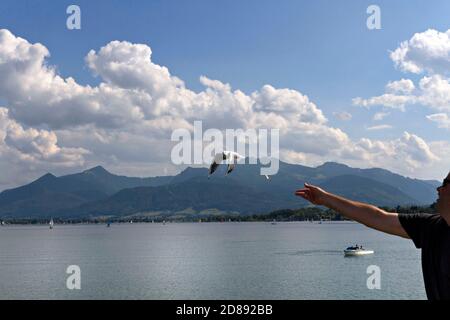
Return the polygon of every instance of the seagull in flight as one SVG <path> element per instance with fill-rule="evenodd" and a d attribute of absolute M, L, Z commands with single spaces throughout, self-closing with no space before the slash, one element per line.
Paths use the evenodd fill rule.
<path fill-rule="evenodd" d="M 227 166 L 227 170 L 226 175 L 227 175 L 233 171 L 235 167 L 236 162 L 244 158 L 243 156 L 235 152 L 231 151 L 222 151 L 224 152 L 217 153 L 214 157 L 213 161 L 210 166 L 208 174 L 208 177 L 212 175 L 223 161 L 227 161 L 228 165 Z"/>
<path fill-rule="evenodd" d="M 209 168 L 208 177 L 209 178 L 216 170 L 220 164 L 224 161 L 228 162 L 226 174 L 227 175 L 233 171 L 235 167 L 237 161 L 238 161 L 245 158 L 245 157 L 235 152 L 231 151 L 225 151 L 218 153 L 215 155 L 213 160 Z M 265 175 L 266 179 L 269 180 L 269 176 Z"/>

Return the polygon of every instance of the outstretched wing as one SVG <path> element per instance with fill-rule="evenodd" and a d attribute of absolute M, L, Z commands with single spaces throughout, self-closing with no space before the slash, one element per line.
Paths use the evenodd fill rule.
<path fill-rule="evenodd" d="M 209 168 L 208 177 L 215 172 L 217 168 L 226 158 L 224 153 L 222 152 L 215 154 L 214 158 Z"/>
<path fill-rule="evenodd" d="M 229 165 L 228 163 L 226 175 L 227 174 L 231 173 L 235 167 L 235 163 L 230 163 Z"/>
<path fill-rule="evenodd" d="M 209 169 L 208 175 L 210 175 L 214 173 L 219 165 L 219 164 L 214 161 L 213 161 L 210 166 Z"/>

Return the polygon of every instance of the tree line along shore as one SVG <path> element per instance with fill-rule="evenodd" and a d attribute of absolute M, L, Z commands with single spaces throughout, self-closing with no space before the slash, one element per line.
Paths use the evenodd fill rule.
<path fill-rule="evenodd" d="M 255 222 L 259 221 L 263 222 L 284 221 L 308 221 L 312 222 L 329 221 L 349 221 L 336 211 L 319 207 L 308 207 L 297 209 L 283 209 L 264 214 L 241 215 L 239 214 L 210 214 L 206 213 L 198 214 L 167 214 L 154 216 L 136 215 L 124 217 L 114 216 L 67 218 L 62 217 L 22 218 L 9 218 L 1 219 L 2 225 L 11 224 L 48 224 L 50 218 L 57 224 L 93 224 L 116 223 L 128 223 L 132 222 L 141 223 L 189 222 Z M 402 213 L 436 213 L 435 204 L 428 206 L 398 206 L 394 208 L 385 207 L 381 207 L 384 211 Z"/>

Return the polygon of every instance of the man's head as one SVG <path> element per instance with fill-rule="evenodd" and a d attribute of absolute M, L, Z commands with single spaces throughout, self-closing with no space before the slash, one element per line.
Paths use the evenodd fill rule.
<path fill-rule="evenodd" d="M 444 217 L 447 221 L 450 221 L 450 172 L 445 179 L 443 181 L 442 185 L 437 188 L 438 193 L 437 208 L 438 213 Z"/>

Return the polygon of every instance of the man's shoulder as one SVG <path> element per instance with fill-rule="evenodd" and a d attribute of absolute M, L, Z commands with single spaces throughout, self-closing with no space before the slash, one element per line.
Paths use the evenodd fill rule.
<path fill-rule="evenodd" d="M 427 227 L 427 229 L 431 228 L 435 231 L 437 227 L 438 228 L 448 229 L 447 221 L 439 214 L 427 213 L 402 213 L 398 214 L 398 218 L 403 226 L 410 224 L 411 225 L 415 225 L 420 226 Z"/>
<path fill-rule="evenodd" d="M 432 228 L 432 229 L 439 228 L 444 228 L 448 227 L 447 222 L 443 219 L 441 215 L 437 214 L 423 213 L 403 213 L 398 215 L 399 220 L 403 227 L 406 227 L 407 225 L 416 226 L 427 227 L 427 229 Z"/>
<path fill-rule="evenodd" d="M 438 239 L 442 235 L 448 231 L 448 227 L 446 222 L 439 214 L 417 213 L 412 214 L 400 214 L 398 215 L 400 223 L 408 235 L 414 242 L 417 248 L 428 248 L 431 243 L 433 243 L 434 239 Z"/>
<path fill-rule="evenodd" d="M 438 222 L 445 221 L 439 214 L 421 213 L 399 213 L 398 215 L 400 219 L 414 219 L 428 221 Z"/>

